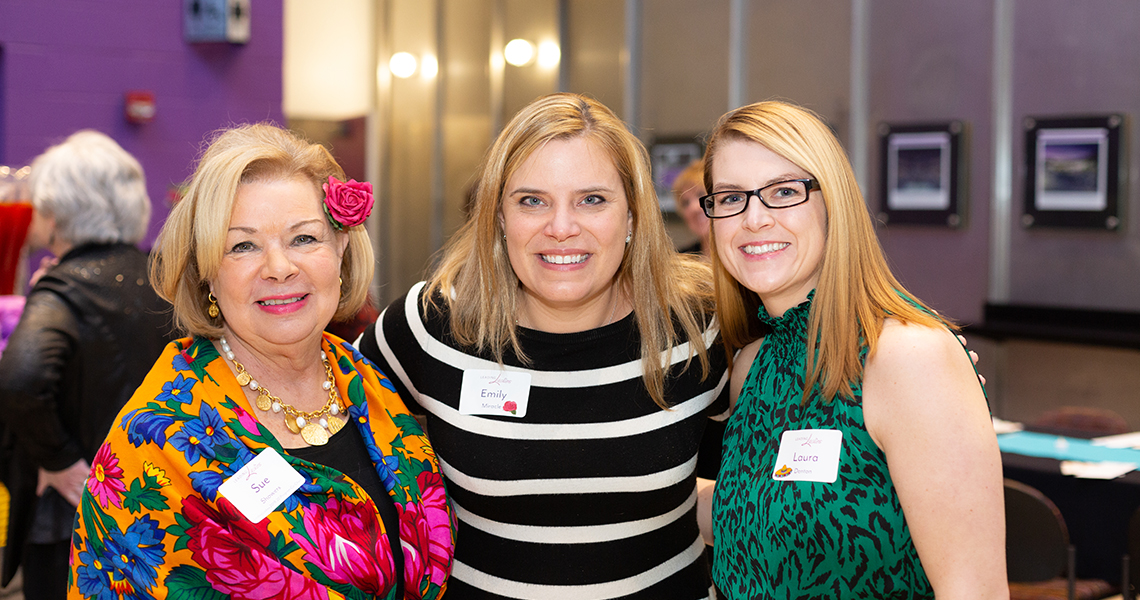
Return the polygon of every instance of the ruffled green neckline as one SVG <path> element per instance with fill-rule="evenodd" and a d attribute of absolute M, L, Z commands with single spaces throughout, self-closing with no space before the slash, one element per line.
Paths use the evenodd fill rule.
<path fill-rule="evenodd" d="M 774 330 L 786 329 L 806 322 L 814 296 L 815 291 L 814 289 L 809 292 L 806 300 L 788 310 L 780 317 L 771 317 L 762 303 L 758 311 L 758 316 L 762 323 L 766 324 Z"/>

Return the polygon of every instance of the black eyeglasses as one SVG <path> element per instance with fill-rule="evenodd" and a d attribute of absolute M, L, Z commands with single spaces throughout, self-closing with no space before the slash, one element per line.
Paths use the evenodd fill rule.
<path fill-rule="evenodd" d="M 811 191 L 820 189 L 818 181 L 813 178 L 789 180 L 773 183 L 761 188 L 749 191 L 739 190 L 722 191 L 703 196 L 699 200 L 706 215 L 711 219 L 731 217 L 742 213 L 746 210 L 749 199 L 753 196 L 758 197 L 762 204 L 771 209 L 789 208 L 804 203 L 809 199 Z"/>

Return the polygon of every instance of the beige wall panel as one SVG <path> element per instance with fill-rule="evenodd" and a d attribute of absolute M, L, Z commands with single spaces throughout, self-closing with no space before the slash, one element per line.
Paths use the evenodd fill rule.
<path fill-rule="evenodd" d="M 556 0 L 504 0 L 503 44 L 515 38 L 525 39 L 536 46 L 545 41 L 560 42 L 558 32 L 558 8 Z M 503 125 L 519 110 L 538 97 L 557 91 L 558 81 L 558 67 L 544 68 L 533 62 L 526 66 L 517 67 L 508 64 L 504 67 L 503 114 Z"/>
<path fill-rule="evenodd" d="M 730 0 L 652 0 L 643 4 L 643 58 L 641 108 L 643 140 L 649 143 L 655 138 L 693 135 L 705 133 L 727 108 L 729 39 L 728 32 Z"/>
<path fill-rule="evenodd" d="M 623 119 L 627 119 L 629 115 L 623 115 L 623 83 L 625 20 L 625 3 L 613 0 L 568 0 L 569 59 L 564 55 L 563 60 L 570 60 L 568 91 L 587 94 L 599 100 Z"/>
<path fill-rule="evenodd" d="M 814 0 L 810 2 L 790 2 L 786 0 L 752 0 L 746 34 L 748 41 L 748 84 L 745 102 L 773 99 L 789 100 L 812 109 L 824 116 L 844 144 L 848 143 L 850 114 L 851 22 L 851 0 Z"/>
<path fill-rule="evenodd" d="M 447 0 L 444 4 L 445 44 L 442 74 L 446 77 L 443 121 L 444 197 L 443 231 L 445 240 L 461 225 L 465 217 L 464 206 L 468 191 L 475 181 L 475 173 L 492 137 L 491 95 L 489 69 L 489 58 L 491 39 L 492 0 Z"/>
<path fill-rule="evenodd" d="M 388 281 L 383 282 L 388 297 L 402 293 L 424 276 L 424 268 L 432 251 L 430 239 L 432 211 L 431 201 L 433 137 L 434 133 L 436 79 L 424 77 L 418 72 L 408 79 L 393 78 L 391 100 L 390 177 L 387 185 L 390 226 L 386 229 L 390 238 L 380 245 L 389 253 L 390 272 Z M 415 0 L 394 0 L 391 4 L 392 24 L 390 31 L 392 52 L 409 52 L 418 57 L 426 55 L 436 56 L 435 3 Z"/>

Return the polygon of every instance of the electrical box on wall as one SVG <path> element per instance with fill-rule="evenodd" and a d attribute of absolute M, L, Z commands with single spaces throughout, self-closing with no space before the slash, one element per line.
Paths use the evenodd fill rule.
<path fill-rule="evenodd" d="M 184 41 L 195 43 L 202 42 L 225 42 L 243 44 L 250 40 L 250 0 L 183 0 L 184 12 Z"/>

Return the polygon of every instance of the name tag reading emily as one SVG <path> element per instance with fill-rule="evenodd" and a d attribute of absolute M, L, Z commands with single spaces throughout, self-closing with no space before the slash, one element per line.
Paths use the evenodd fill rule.
<path fill-rule="evenodd" d="M 458 412 L 465 415 L 495 415 L 521 418 L 526 415 L 531 377 L 530 373 L 509 371 L 472 369 L 464 371 Z"/>
<path fill-rule="evenodd" d="M 272 448 L 267 447 L 245 466 L 219 486 L 219 492 L 224 496 L 252 523 L 257 523 L 263 520 L 305 482 L 305 478 L 292 467 Z"/>
<path fill-rule="evenodd" d="M 839 458 L 841 453 L 843 432 L 835 430 L 805 429 L 786 431 L 782 434 L 775 467 L 772 477 L 777 480 L 800 481 L 808 481 L 832 483 L 837 479 Z"/>

